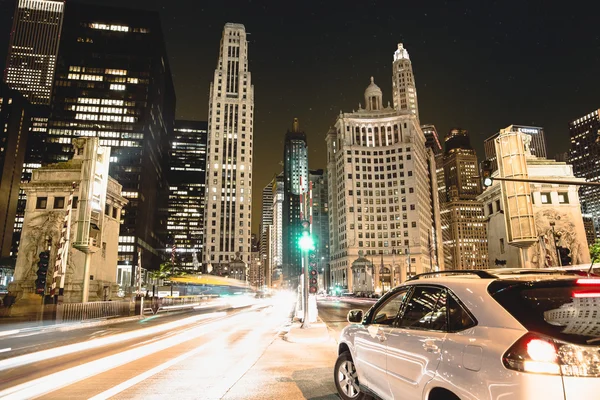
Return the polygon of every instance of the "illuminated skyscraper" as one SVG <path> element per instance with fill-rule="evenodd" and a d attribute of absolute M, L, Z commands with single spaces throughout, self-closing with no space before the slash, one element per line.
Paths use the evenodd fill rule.
<path fill-rule="evenodd" d="M 571 147 L 568 156 L 568 163 L 573 165 L 574 176 L 584 178 L 588 181 L 598 182 L 600 179 L 600 145 L 599 141 L 600 133 L 600 110 L 595 110 L 569 123 L 569 130 L 571 142 Z M 591 216 L 596 230 L 596 237 L 600 239 L 600 187 L 596 186 L 580 186 L 579 190 L 579 194 L 582 212 Z"/>
<path fill-rule="evenodd" d="M 402 111 L 407 111 L 419 118 L 417 95 L 416 86 L 411 61 L 409 57 L 408 51 L 404 48 L 402 43 L 398 43 L 398 48 L 394 54 L 393 61 L 393 73 L 392 77 L 393 97 L 393 104 L 395 110 Z"/>
<path fill-rule="evenodd" d="M 298 244 L 302 232 L 301 209 L 301 196 L 308 192 L 308 160 L 306 134 L 300 130 L 298 119 L 294 119 L 292 131 L 287 131 L 285 136 L 283 160 L 284 184 L 283 225 L 283 270 L 284 280 L 290 280 L 295 286 L 301 273 L 301 256 Z"/>
<path fill-rule="evenodd" d="M 168 244 L 175 243 L 178 260 L 178 264 L 187 269 L 195 268 L 193 254 L 197 253 L 197 260 L 201 259 L 203 236 L 204 206 L 206 163 L 207 123 L 202 121 L 190 121 L 176 120 L 173 134 L 170 139 L 170 149 L 168 183 L 169 181 L 169 194 L 167 230 L 169 234 Z M 171 253 L 172 247 L 167 246 L 167 253 Z"/>
<path fill-rule="evenodd" d="M 481 193 L 481 186 L 477 156 L 470 143 L 468 131 L 456 128 L 451 130 L 445 139 L 445 149 L 443 164 L 446 193 L 445 202 L 440 201 L 441 206 L 442 231 L 444 246 L 445 269 L 475 269 L 488 267 L 487 250 L 487 232 L 483 207 L 483 203 L 477 200 L 477 196 Z"/>
<path fill-rule="evenodd" d="M 210 88 L 208 130 L 208 155 L 207 159 L 204 251 L 203 260 L 217 268 L 216 264 L 224 264 L 224 269 L 238 252 L 245 263 L 250 263 L 251 257 L 252 175 L 253 120 L 254 89 L 251 83 L 251 74 L 248 69 L 248 45 L 245 28 L 242 24 L 227 23 L 223 31 L 217 65 Z"/>
<path fill-rule="evenodd" d="M 269 246 L 268 239 L 269 241 L 269 227 L 273 225 L 273 181 L 271 181 L 263 188 L 262 195 L 262 210 L 260 228 L 260 252 L 261 260 L 268 258 L 269 252 L 268 250 Z"/>
<path fill-rule="evenodd" d="M 142 267 L 155 269 L 162 259 L 161 253 L 166 246 L 168 190 L 167 184 L 169 140 L 168 134 L 173 130 L 175 96 L 158 13 L 147 11 L 91 5 L 73 2 L 66 9 L 55 81 L 44 159 L 46 163 L 65 161 L 73 157 L 72 139 L 79 136 L 98 136 L 101 146 L 111 146 L 110 173 L 123 187 L 122 195 L 129 200 L 121 219 L 119 243 L 119 262 L 120 276 L 126 276 L 129 269 L 138 262 L 138 252 L 142 252 Z"/>
<path fill-rule="evenodd" d="M 377 265 L 371 276 L 376 286 L 364 290 L 386 291 L 414 274 L 433 271 L 438 267 L 430 248 L 439 234 L 431 231 L 440 227 L 433 221 L 434 215 L 431 192 L 438 186 L 431 182 L 430 170 L 427 159 L 433 161 L 433 154 L 425 147 L 425 137 L 415 115 L 401 110 L 383 106 L 382 92 L 372 79 L 364 94 L 366 107 L 351 113 L 341 113 L 326 136 L 328 155 L 327 177 L 329 220 L 331 285 L 347 286 L 348 290 L 361 290 L 366 281 L 365 269 L 351 265 L 360 255 L 365 256 Z"/>
<path fill-rule="evenodd" d="M 19 90 L 32 104 L 49 104 L 50 102 L 63 19 L 65 2 L 53 0 L 18 0 L 13 21 L 6 67 L 4 75 L 5 82 L 13 89 Z"/>

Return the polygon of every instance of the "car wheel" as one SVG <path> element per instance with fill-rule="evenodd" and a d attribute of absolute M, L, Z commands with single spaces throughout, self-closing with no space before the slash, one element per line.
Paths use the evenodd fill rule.
<path fill-rule="evenodd" d="M 350 352 L 346 351 L 339 355 L 334 368 L 334 376 L 336 388 L 341 398 L 345 400 L 362 400 L 367 398 L 364 393 L 361 393 L 356 370 L 355 365 L 352 359 Z"/>

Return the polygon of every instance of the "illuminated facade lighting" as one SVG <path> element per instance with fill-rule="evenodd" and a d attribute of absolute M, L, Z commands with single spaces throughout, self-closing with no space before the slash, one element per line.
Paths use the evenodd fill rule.
<path fill-rule="evenodd" d="M 235 258 L 237 252 L 243 261 L 249 264 L 251 259 L 252 172 L 254 91 L 248 66 L 248 45 L 245 28 L 242 24 L 227 23 L 223 31 L 218 62 L 210 88 L 208 132 L 206 184 L 207 192 L 212 195 L 206 197 L 203 263 L 212 265 L 219 274 L 219 265 L 224 265 Z M 214 188 L 216 193 L 221 193 L 221 197 L 212 193 Z"/>
<path fill-rule="evenodd" d="M 488 267 L 487 250 L 487 229 L 483 223 L 485 217 L 482 202 L 477 200 L 477 196 L 481 193 L 481 182 L 479 177 L 479 168 L 476 154 L 471 146 L 469 136 L 466 130 L 454 128 L 445 136 L 445 151 L 443 157 L 443 172 L 444 184 L 446 193 L 441 195 L 440 203 L 442 223 L 442 239 L 444 243 L 444 263 L 446 269 L 472 269 Z"/>
<path fill-rule="evenodd" d="M 364 287 L 364 282 L 353 272 L 352 265 L 361 254 L 376 265 L 373 280 L 387 288 L 406 279 L 408 273 L 412 274 L 431 271 L 439 267 L 435 262 L 434 249 L 439 233 L 431 231 L 440 227 L 434 221 L 435 215 L 433 209 L 439 205 L 432 203 L 431 190 L 437 190 L 431 176 L 427 160 L 433 161 L 433 154 L 425 147 L 425 137 L 415 114 L 401 109 L 383 106 L 382 92 L 371 77 L 371 84 L 366 88 L 364 96 L 366 107 L 350 113 L 340 113 L 334 126 L 326 135 L 328 164 L 327 171 L 330 260 L 330 285 L 346 286 L 351 291 Z"/>
<path fill-rule="evenodd" d="M 587 181 L 596 182 L 600 180 L 600 155 L 597 151 L 600 134 L 600 110 L 595 110 L 569 123 L 569 132 L 571 140 L 571 146 L 568 156 L 568 163 L 573 165 L 573 171 L 575 176 L 579 178 L 583 178 Z M 600 187 L 594 186 L 582 186 L 578 189 L 582 212 L 590 217 L 594 225 L 596 238 L 600 238 Z"/>
<path fill-rule="evenodd" d="M 18 0 L 13 22 L 4 79 L 10 88 L 18 90 L 33 104 L 41 104 L 48 105 L 50 102 L 64 13 L 64 1 L 48 0 Z"/>

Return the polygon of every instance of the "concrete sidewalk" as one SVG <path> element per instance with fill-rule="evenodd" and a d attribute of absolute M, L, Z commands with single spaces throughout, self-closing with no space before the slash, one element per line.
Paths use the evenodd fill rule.
<path fill-rule="evenodd" d="M 333 379 L 333 369 L 337 356 L 337 347 L 336 342 L 329 334 L 326 324 L 319 319 L 317 323 L 313 323 L 309 329 L 301 329 L 299 321 L 292 323 L 288 332 L 281 332 L 252 367 L 235 384 L 222 399 L 242 399 L 264 400 L 271 399 L 299 399 L 328 400 L 339 399 Z"/>

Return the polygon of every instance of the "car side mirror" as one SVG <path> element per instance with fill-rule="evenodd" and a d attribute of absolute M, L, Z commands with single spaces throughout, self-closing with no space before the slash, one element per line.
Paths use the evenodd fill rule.
<path fill-rule="evenodd" d="M 361 323 L 363 319 L 363 311 L 359 309 L 353 309 L 355 310 L 350 310 L 347 316 L 347 321 L 350 323 Z"/>

